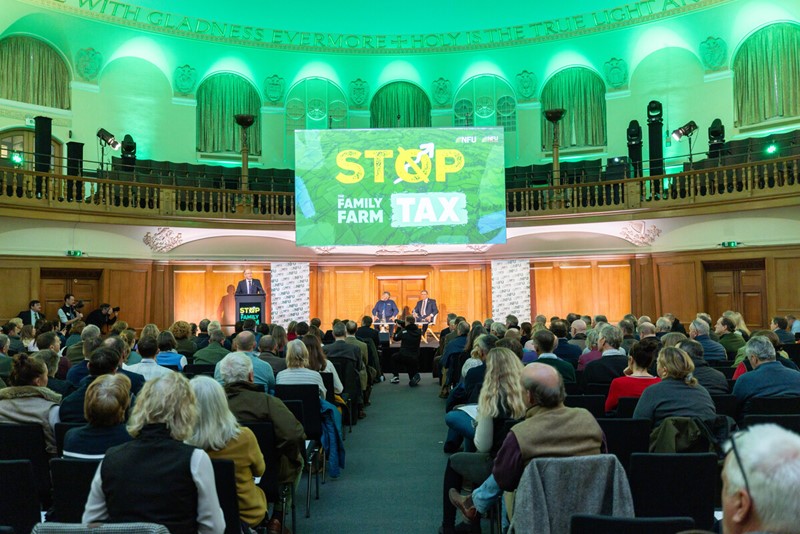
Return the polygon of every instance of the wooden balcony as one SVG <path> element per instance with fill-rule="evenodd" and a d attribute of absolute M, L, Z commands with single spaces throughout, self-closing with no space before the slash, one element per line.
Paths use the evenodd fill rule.
<path fill-rule="evenodd" d="M 707 160 L 703 169 L 653 177 L 506 190 L 508 226 L 520 226 L 684 216 L 800 205 L 800 155 L 730 166 L 709 167 Z M 293 229 L 294 215 L 294 194 L 289 192 L 247 191 L 220 188 L 214 189 L 83 177 L 79 178 L 2 168 L 0 172 L 0 216 L 88 222 L 207 227 L 237 227 Z"/>

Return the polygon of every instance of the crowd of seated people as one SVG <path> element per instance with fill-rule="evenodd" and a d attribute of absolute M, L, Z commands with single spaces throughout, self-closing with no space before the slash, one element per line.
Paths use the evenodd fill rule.
<path fill-rule="evenodd" d="M 490 320 L 470 324 L 466 318 L 452 314 L 448 319 L 449 331 L 440 338 L 441 393 L 447 395 L 444 452 L 450 455 L 445 466 L 442 532 L 481 532 L 477 520 L 497 502 L 500 493 L 515 489 L 522 467 L 532 458 L 540 456 L 566 456 L 600 453 L 599 431 L 589 411 L 570 407 L 569 397 L 605 391 L 605 416 L 614 418 L 621 398 L 637 401 L 631 417 L 651 421 L 650 451 L 662 452 L 664 444 L 679 453 L 682 445 L 671 433 L 677 420 L 687 419 L 711 429 L 724 414 L 718 414 L 715 397 L 735 397 L 737 411 L 731 414 L 730 425 L 740 422 L 755 397 L 800 397 L 800 371 L 784 351 L 791 324 L 781 317 L 773 317 L 769 330 L 750 332 L 740 312 L 726 311 L 715 322 L 709 314 L 700 313 L 685 326 L 671 313 L 658 318 L 627 316 L 614 325 L 603 314 L 592 317 L 570 314 L 569 321 L 539 316 L 523 329 L 512 315 L 504 323 Z M 516 367 L 505 360 L 501 372 L 491 358 L 499 346 L 518 347 L 525 332 L 524 348 L 516 354 L 523 366 Z M 553 435 L 570 437 L 558 446 L 527 430 L 551 424 Z M 508 397 L 510 390 L 524 394 L 525 420 Z M 581 432 L 569 426 L 570 417 L 585 421 Z M 460 493 L 463 482 L 468 480 L 475 489 L 466 496 Z M 455 510 L 460 510 L 467 521 L 456 527 Z M 525 386 L 519 391 L 508 385 L 508 380 Z M 486 425 L 486 413 L 494 415 L 493 425 Z M 570 444 L 583 443 L 586 447 L 570 450 Z M 570 347 L 559 355 L 558 346 Z"/>
<path fill-rule="evenodd" d="M 67 325 L 38 316 L 35 328 L 16 318 L 4 325 L 0 340 L 0 423 L 41 425 L 48 454 L 56 456 L 56 424 L 72 423 L 63 438 L 63 456 L 68 458 L 104 460 L 96 476 L 83 520 L 116 522 L 142 520 L 161 522 L 175 532 L 221 532 L 215 493 L 208 488 L 209 457 L 234 459 L 243 532 L 260 525 L 270 534 L 284 534 L 282 502 L 269 503 L 251 479 L 263 473 L 265 459 L 246 423 L 272 422 L 275 434 L 279 484 L 298 486 L 303 470 L 307 439 L 301 423 L 274 393 L 276 384 L 314 384 L 319 390 L 324 419 L 330 422 L 324 431 L 332 434 L 329 447 L 341 447 L 341 410 L 351 409 L 365 417 L 369 389 L 379 380 L 377 348 L 373 340 L 356 337 L 356 322 L 344 321 L 334 324 L 335 342 L 322 346 L 323 333 L 314 323 L 298 322 L 290 327 L 292 342 L 282 326 L 243 321 L 237 324 L 234 335 L 227 337 L 219 322 L 203 319 L 197 328 L 187 321 L 177 321 L 165 330 L 148 323 L 139 334 L 121 319 L 103 329 L 76 319 Z M 162 480 L 137 480 L 136 494 L 149 504 L 134 510 L 137 500 L 121 499 L 113 489 L 123 482 L 119 476 L 134 465 L 160 472 L 178 487 L 196 487 L 197 502 L 178 502 L 176 510 L 168 510 L 174 490 Z M 348 404 L 342 400 L 345 387 L 333 361 L 350 358 L 361 403 Z M 332 375 L 334 405 L 329 403 L 321 373 Z M 338 477 L 345 456 L 339 453 L 327 472 Z M 164 450 L 165 459 L 145 458 L 149 451 Z M 165 464 L 167 457 L 189 467 L 186 471 Z M 203 449 L 205 457 L 193 451 Z"/>

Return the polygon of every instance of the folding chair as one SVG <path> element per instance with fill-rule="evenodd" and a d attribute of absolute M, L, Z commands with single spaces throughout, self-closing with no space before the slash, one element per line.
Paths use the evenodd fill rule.
<path fill-rule="evenodd" d="M 274 395 L 282 400 L 303 426 L 309 443 L 306 450 L 306 465 L 308 469 L 308 483 L 306 501 L 306 518 L 310 517 L 311 482 L 313 466 L 318 457 L 322 456 L 322 469 L 324 478 L 325 463 L 324 454 L 321 454 L 321 442 L 322 430 L 321 409 L 318 385 L 286 385 L 278 384 Z M 319 499 L 319 473 L 316 475 L 316 499 Z M 297 401 L 299 401 L 302 410 L 298 410 Z"/>
<path fill-rule="evenodd" d="M 37 485 L 31 460 L 0 460 L 0 485 L 3 489 L 3 495 L 0 499 L 0 523 L 13 527 L 15 532 L 22 533 L 30 532 L 34 525 L 41 521 L 39 501 L 30 497 L 37 494 Z"/>
<path fill-rule="evenodd" d="M 601 418 L 597 420 L 604 433 L 609 454 L 613 454 L 617 457 L 624 468 L 628 472 L 631 454 L 637 452 L 646 453 L 649 449 L 649 441 L 652 423 L 649 419 L 611 418 Z"/>
<path fill-rule="evenodd" d="M 287 493 L 291 493 L 292 509 L 292 531 L 297 533 L 294 484 L 283 485 L 279 484 L 279 476 L 280 454 L 276 448 L 274 426 L 272 422 L 254 422 L 242 424 L 253 432 L 258 442 L 261 451 L 265 459 L 266 468 L 257 485 L 264 491 L 268 502 L 282 502 L 282 511 L 281 524 L 285 525 L 287 499 Z"/>
<path fill-rule="evenodd" d="M 80 523 L 90 491 L 92 481 L 95 476 L 100 460 L 87 460 L 56 458 L 50 461 L 50 470 L 53 488 L 53 506 L 47 519 L 65 523 Z"/>
<path fill-rule="evenodd" d="M 341 396 L 345 403 L 343 404 L 336 401 L 334 389 L 334 378 L 332 373 L 320 372 L 326 391 L 326 400 L 330 403 L 334 405 L 347 410 L 348 416 L 349 432 L 352 433 L 353 417 L 352 404 L 349 397 L 346 392 L 342 392 Z M 342 432 L 343 440 L 346 440 L 346 433 Z"/>
<path fill-rule="evenodd" d="M 49 508 L 51 500 L 50 489 L 51 487 L 49 469 L 50 456 L 46 451 L 44 432 L 41 426 L 37 424 L 0 424 L 0 460 L 29 460 L 32 466 L 40 502 L 43 508 Z"/>
<path fill-rule="evenodd" d="M 225 459 L 211 459 L 214 472 L 216 490 L 221 510 L 222 509 L 226 526 L 224 534 L 241 534 L 242 530 L 242 523 L 239 515 L 238 498 L 236 486 L 235 470 L 234 461 Z"/>
<path fill-rule="evenodd" d="M 643 453 L 632 453 L 630 459 L 630 467 L 628 474 L 637 517 L 691 516 L 699 529 L 710 529 L 714 521 L 714 510 L 716 483 L 718 476 L 718 456 L 714 453 L 679 453 L 675 454 Z M 687 483 L 687 474 L 691 474 L 691 483 Z"/>
<path fill-rule="evenodd" d="M 694 529 L 695 521 L 690 517 L 629 518 L 622 518 L 599 515 L 578 514 L 572 516 L 570 532 L 572 534 L 673 534 L 677 532 Z"/>
<path fill-rule="evenodd" d="M 73 428 L 79 428 L 86 425 L 82 423 L 66 423 L 60 422 L 56 424 L 54 429 L 56 440 L 58 457 L 63 457 L 63 449 L 65 437 L 68 431 Z"/>
<path fill-rule="evenodd" d="M 564 403 L 567 407 L 579 407 L 587 409 L 596 418 L 602 418 L 605 414 L 605 397 L 602 395 L 574 395 L 572 396 L 567 396 Z"/>
<path fill-rule="evenodd" d="M 639 401 L 639 397 L 621 397 L 619 400 L 616 412 L 616 418 L 632 418 Z"/>

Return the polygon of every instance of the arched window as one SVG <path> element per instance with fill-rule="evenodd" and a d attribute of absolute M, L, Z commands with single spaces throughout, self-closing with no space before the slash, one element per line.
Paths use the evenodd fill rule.
<path fill-rule="evenodd" d="M 17 128 L 0 132 L 0 160 L 11 160 L 15 154 L 22 158 L 21 168 L 28 170 L 34 170 L 35 158 L 35 133 L 33 129 L 21 128 Z M 51 137 L 51 169 L 54 174 L 62 174 L 64 163 L 62 156 L 62 146 L 59 141 Z"/>
<path fill-rule="evenodd" d="M 544 110 L 559 108 L 567 110 L 559 125 L 560 130 L 559 143 L 560 147 L 583 147 L 602 146 L 606 144 L 606 104 L 605 99 L 606 87 L 599 75 L 590 69 L 582 67 L 572 67 L 560 71 L 550 78 L 543 88 L 541 97 L 542 107 L 542 141 L 544 150 L 551 150 L 553 142 L 553 126 L 545 119 Z"/>
<path fill-rule="evenodd" d="M 42 106 L 63 109 L 70 109 L 69 70 L 63 58 L 50 46 L 44 42 L 34 38 L 25 36 L 11 36 L 0 41 L 0 98 Z"/>
<path fill-rule="evenodd" d="M 418 127 L 431 127 L 431 105 L 430 100 L 424 91 L 414 83 L 398 81 L 387 84 L 376 92 L 370 105 L 370 127 L 375 128 Z"/>
<path fill-rule="evenodd" d="M 248 147 L 250 154 L 261 155 L 260 98 L 258 92 L 249 81 L 242 76 L 230 73 L 214 74 L 202 82 L 197 91 L 197 151 L 207 153 L 237 153 L 241 151 L 241 131 L 235 120 L 236 114 L 252 114 L 255 118 L 255 122 L 248 130 Z"/>
<path fill-rule="evenodd" d="M 800 94 L 797 87 L 797 82 L 800 78 L 800 25 L 789 23 L 777 23 L 765 27 L 755 32 L 742 43 L 733 60 L 734 80 L 734 99 L 739 127 L 760 123 L 775 118 L 800 116 Z"/>
<path fill-rule="evenodd" d="M 470 79 L 461 86 L 457 92 L 454 101 L 454 126 L 460 127 L 475 126 L 503 126 L 506 133 L 515 132 L 517 127 L 516 108 L 516 99 L 512 88 L 506 81 L 495 75 L 480 75 Z"/>
<path fill-rule="evenodd" d="M 286 99 L 285 120 L 286 125 L 285 136 L 285 161 L 294 162 L 294 131 L 301 129 L 340 129 L 349 127 L 349 117 L 345 94 L 336 84 L 329 80 L 324 78 L 313 77 L 304 79 L 293 86 L 289 91 Z"/>

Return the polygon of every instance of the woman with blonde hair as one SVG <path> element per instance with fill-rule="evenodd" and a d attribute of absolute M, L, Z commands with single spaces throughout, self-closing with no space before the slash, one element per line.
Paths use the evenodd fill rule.
<path fill-rule="evenodd" d="M 287 369 L 280 371 L 276 377 L 276 384 L 312 384 L 318 386 L 321 399 L 325 399 L 327 392 L 321 377 L 318 371 L 309 369 L 309 357 L 308 350 L 303 341 L 298 339 L 289 342 L 286 348 L 286 359 Z"/>
<path fill-rule="evenodd" d="M 181 373 L 170 373 L 148 380 L 137 398 L 127 428 L 134 440 L 108 450 L 94 476 L 82 519 L 83 524 L 99 522 L 119 523 L 146 522 L 162 524 L 173 534 L 216 534 L 225 531 L 225 523 L 217 495 L 213 469 L 208 453 L 183 442 L 193 435 L 198 415 L 195 396 L 186 378 Z"/>
<path fill-rule="evenodd" d="M 694 365 L 689 355 L 684 351 L 676 347 L 667 347 L 660 350 L 657 361 L 657 374 L 661 378 L 661 382 L 651 385 L 644 390 L 634 412 L 633 418 L 650 419 L 653 423 L 653 428 L 658 427 L 667 417 L 697 417 L 704 421 L 714 419 L 716 415 L 715 405 L 710 395 L 706 389 L 698 384 L 697 379 L 693 377 Z"/>
<path fill-rule="evenodd" d="M 139 337 L 140 339 L 147 336 L 151 336 L 157 338 L 160 332 L 158 326 L 152 323 L 149 323 L 144 326 Z"/>
<path fill-rule="evenodd" d="M 452 532 L 455 527 L 456 509 L 452 504 L 449 496 L 452 491 L 459 495 L 464 479 L 479 485 L 491 474 L 494 456 L 505 438 L 507 419 L 518 419 L 524 417 L 527 407 L 525 402 L 526 392 L 521 379 L 523 366 L 520 360 L 514 352 L 506 348 L 493 348 L 488 353 L 486 359 L 486 372 L 476 408 L 471 408 L 470 412 L 475 414 L 475 428 L 474 443 L 477 453 L 466 452 L 453 454 L 448 460 L 444 477 L 443 514 L 443 532 Z M 452 411 L 463 411 L 463 406 Z"/>
<path fill-rule="evenodd" d="M 186 321 L 176 321 L 171 325 L 169 330 L 175 338 L 177 344 L 176 351 L 185 356 L 192 356 L 197 350 L 197 346 L 191 339 L 191 325 Z"/>
<path fill-rule="evenodd" d="M 213 459 L 225 459 L 234 461 L 240 520 L 254 529 L 262 522 L 267 513 L 267 502 L 264 493 L 254 482 L 254 477 L 262 476 L 266 467 L 264 458 L 254 434 L 249 428 L 240 426 L 229 408 L 223 387 L 211 377 L 197 376 L 189 382 L 196 398 L 199 416 L 193 435 L 186 443 L 203 449 Z"/>
<path fill-rule="evenodd" d="M 734 323 L 735 327 L 735 332 L 741 335 L 744 339 L 744 341 L 748 341 L 752 334 L 748 328 L 742 314 L 738 312 L 731 310 L 726 310 L 722 315 L 730 319 Z"/>

